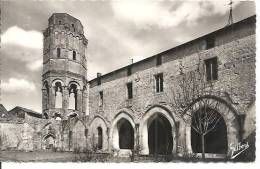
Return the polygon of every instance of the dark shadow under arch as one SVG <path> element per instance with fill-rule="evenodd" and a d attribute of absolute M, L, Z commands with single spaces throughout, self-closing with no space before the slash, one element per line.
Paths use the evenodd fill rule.
<path fill-rule="evenodd" d="M 100 151 L 103 147 L 103 131 L 101 127 L 99 127 L 97 128 L 98 132 L 98 138 L 97 143 L 97 147 Z"/>
<path fill-rule="evenodd" d="M 149 153 L 152 154 L 158 154 L 165 155 L 170 154 L 172 153 L 173 145 L 172 128 L 170 123 L 163 115 L 157 114 L 156 114 L 154 119 L 153 119 L 148 127 L 148 139 Z"/>
<path fill-rule="evenodd" d="M 123 118 L 120 120 L 119 120 L 117 125 L 119 133 L 119 148 L 122 149 L 133 149 L 134 147 L 134 130 L 130 122 L 127 120 Z"/>
<path fill-rule="evenodd" d="M 205 146 L 205 153 L 220 154 L 226 154 L 227 152 L 228 146 L 227 133 L 227 129 L 226 124 L 224 119 L 219 112 L 210 108 L 207 108 L 208 111 L 214 111 L 214 112 L 220 119 L 217 124 L 215 128 L 204 136 Z M 202 142 L 201 135 L 192 128 L 191 129 L 191 141 L 192 151 L 195 153 L 202 153 Z M 196 122 L 196 121 L 193 115 L 192 121 L 192 125 L 194 126 Z M 210 128 L 215 124 L 209 124 L 209 128 Z M 194 113 L 199 113 L 200 110 L 198 110 L 198 111 Z"/>

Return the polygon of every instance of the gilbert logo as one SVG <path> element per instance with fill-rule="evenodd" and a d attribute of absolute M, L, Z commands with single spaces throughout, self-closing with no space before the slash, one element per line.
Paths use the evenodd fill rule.
<path fill-rule="evenodd" d="M 235 158 L 244 151 L 249 148 L 249 146 L 248 142 L 244 144 L 241 144 L 240 142 L 236 144 L 232 144 L 230 145 L 231 153 L 231 159 L 234 159 Z"/>

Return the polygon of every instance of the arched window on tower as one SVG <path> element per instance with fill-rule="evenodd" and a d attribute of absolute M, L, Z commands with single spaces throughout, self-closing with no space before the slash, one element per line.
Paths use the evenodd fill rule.
<path fill-rule="evenodd" d="M 76 60 L 76 51 L 73 51 L 73 60 Z"/>
<path fill-rule="evenodd" d="M 55 85 L 55 108 L 62 108 L 62 87 L 61 82 L 56 82 Z"/>
<path fill-rule="evenodd" d="M 61 49 L 59 48 L 57 48 L 57 58 L 60 58 Z"/>
<path fill-rule="evenodd" d="M 102 144 L 103 146 L 103 134 L 102 129 L 103 128 L 99 127 L 96 129 L 98 130 L 98 134 L 97 145 L 97 149 L 101 150 L 103 148 Z"/>
<path fill-rule="evenodd" d="M 77 86 L 75 84 L 71 84 L 69 88 L 69 109 L 76 110 L 77 110 Z"/>

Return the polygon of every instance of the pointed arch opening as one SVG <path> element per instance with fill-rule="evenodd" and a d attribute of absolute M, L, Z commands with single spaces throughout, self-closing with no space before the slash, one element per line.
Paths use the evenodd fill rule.
<path fill-rule="evenodd" d="M 216 110 L 208 107 L 202 107 L 195 112 L 192 117 L 192 123 L 191 125 L 195 127 L 191 127 L 191 143 L 192 151 L 195 153 L 202 153 L 202 150 L 204 146 L 205 152 L 205 153 L 218 154 L 226 154 L 228 149 L 227 130 L 226 124 L 224 119 L 220 113 Z M 206 132 L 205 133 L 204 138 L 202 138 L 202 135 L 198 132 L 197 127 L 200 128 L 204 128 Z"/>
<path fill-rule="evenodd" d="M 119 133 L 119 148 L 122 149 L 133 149 L 134 147 L 134 130 L 132 126 L 129 121 L 123 118 L 124 119 L 119 120 L 117 124 L 117 126 Z"/>
<path fill-rule="evenodd" d="M 148 128 L 148 140 L 149 154 L 156 154 L 165 155 L 170 154 L 172 153 L 173 145 L 172 128 L 170 122 L 164 116 L 160 114 L 156 114 L 155 116 L 151 121 Z"/>
<path fill-rule="evenodd" d="M 120 150 L 121 153 L 126 153 L 126 154 L 130 152 L 130 150 L 134 149 L 135 144 L 136 132 L 135 128 L 135 124 L 132 118 L 128 113 L 122 112 L 118 114 L 117 114 L 112 124 L 111 136 L 112 140 L 112 145 L 114 149 Z"/>

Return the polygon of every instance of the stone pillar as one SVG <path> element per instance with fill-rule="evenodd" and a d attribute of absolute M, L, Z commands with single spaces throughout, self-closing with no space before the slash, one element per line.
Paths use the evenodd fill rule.
<path fill-rule="evenodd" d="M 86 89 L 84 90 L 83 88 L 82 95 L 82 102 L 81 100 L 82 104 L 82 111 L 84 114 L 85 116 L 86 114 L 86 105 L 87 107 L 86 103 L 87 99 L 87 94 Z"/>
<path fill-rule="evenodd" d="M 177 153 L 176 154 L 180 151 L 178 150 L 179 142 L 179 129 L 180 123 L 181 122 L 177 121 L 176 120 L 175 125 L 176 126 L 172 127 L 173 141 L 173 153 Z"/>
<path fill-rule="evenodd" d="M 78 89 L 77 90 L 77 110 L 81 112 L 82 112 L 82 90 Z"/>
<path fill-rule="evenodd" d="M 66 116 L 68 112 L 67 111 L 69 102 L 68 101 L 69 97 L 69 93 L 68 86 L 63 86 L 63 107 L 62 105 L 64 112 L 65 113 L 61 116 Z"/>
<path fill-rule="evenodd" d="M 111 148 L 110 143 L 110 129 L 108 126 L 106 131 L 107 137 L 107 149 L 110 153 L 111 149 L 110 146 Z"/>
<path fill-rule="evenodd" d="M 44 110 L 48 109 L 49 105 L 48 104 L 49 97 L 47 91 L 49 90 L 47 89 L 42 89 L 42 110 Z"/>
<path fill-rule="evenodd" d="M 49 92 L 50 90 L 49 101 L 49 108 L 51 109 L 55 108 L 55 86 L 51 86 Z"/>
<path fill-rule="evenodd" d="M 134 146 L 135 153 L 139 154 L 140 148 L 140 142 L 139 141 L 140 137 L 139 126 L 141 125 L 137 124 L 135 126 L 136 137 L 135 138 L 135 148 Z"/>

